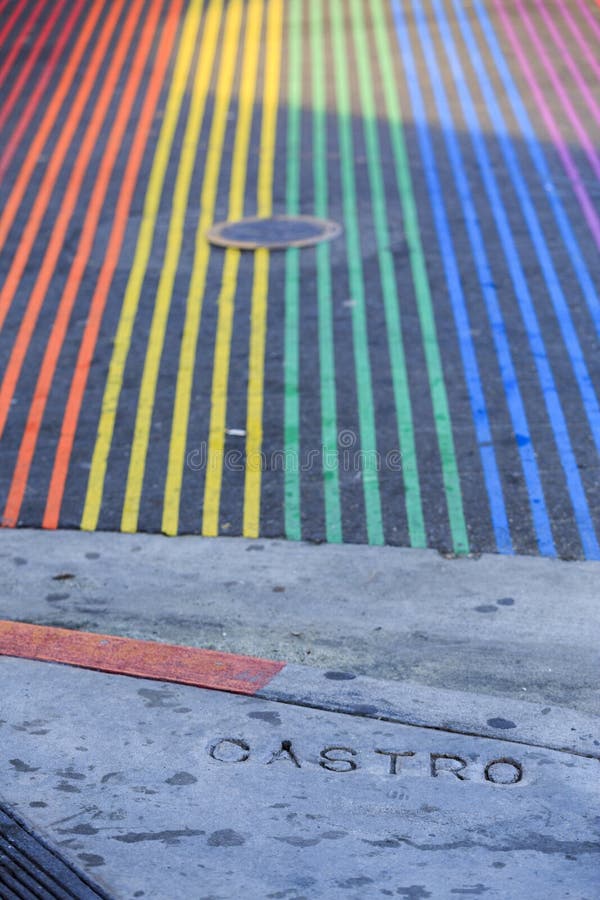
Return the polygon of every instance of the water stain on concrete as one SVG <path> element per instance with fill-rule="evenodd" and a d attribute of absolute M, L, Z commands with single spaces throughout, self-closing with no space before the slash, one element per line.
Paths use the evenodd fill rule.
<path fill-rule="evenodd" d="M 39 771 L 39 767 L 32 767 L 27 764 L 21 760 L 17 758 L 9 760 L 10 765 L 17 771 L 22 773 L 35 772 Z"/>
<path fill-rule="evenodd" d="M 187 829 L 167 830 L 156 832 L 129 832 L 123 835 L 114 836 L 113 839 L 123 843 L 131 844 L 148 841 L 158 841 L 170 845 L 174 845 L 179 844 L 181 838 L 191 837 L 204 835 L 206 831 L 185 828 Z"/>
<path fill-rule="evenodd" d="M 184 772 L 178 772 L 166 780 L 165 783 L 172 785 L 188 785 L 192 784 L 197 783 L 198 779 L 190 773 Z"/>
<path fill-rule="evenodd" d="M 241 834 L 231 829 L 223 829 L 214 832 L 210 835 L 207 841 L 209 846 L 218 847 L 225 847 L 240 846 L 245 844 L 245 839 Z"/>

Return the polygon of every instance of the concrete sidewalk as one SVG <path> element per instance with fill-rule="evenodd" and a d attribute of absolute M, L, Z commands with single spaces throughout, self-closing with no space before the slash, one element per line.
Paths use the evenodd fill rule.
<path fill-rule="evenodd" d="M 2 618 L 281 659 L 285 666 L 252 696 L 9 657 L 0 658 L 3 679 L 1 801 L 110 898 L 200 898 L 360 898 L 386 896 L 445 898 L 466 893 L 501 898 L 573 898 L 591 900 L 597 895 L 600 849 L 598 818 L 600 730 L 597 714 L 598 626 L 595 611 L 600 565 L 519 558 L 447 559 L 432 551 L 151 536 L 18 531 L 0 533 L 2 564 Z"/>
<path fill-rule="evenodd" d="M 433 702 L 430 708 L 410 687 L 293 667 L 271 681 L 268 700 L 6 657 L 0 661 L 3 682 L 18 686 L 2 701 L 2 796 L 70 861 L 83 869 L 112 898 L 207 898 L 355 898 L 391 896 L 418 898 L 473 894 L 496 898 L 594 898 L 598 892 L 598 723 L 552 709 L 558 728 L 547 729 L 543 708 L 480 697 L 461 723 L 460 699 L 447 694 L 438 699 L 438 707 L 453 706 L 454 728 L 464 727 L 468 734 L 446 731 Z M 323 705 L 346 713 L 321 710 L 313 684 L 317 677 L 325 686 Z M 303 706 L 304 673 L 313 689 L 313 709 Z M 412 707 L 428 727 L 395 722 L 394 716 L 410 722 Z M 547 738 L 565 748 L 559 752 L 543 745 Z M 496 738 L 478 737 L 477 720 L 485 733 L 495 733 Z M 537 727 L 538 744 L 528 744 Z M 386 722 L 380 719 L 382 705 L 387 707 Z"/>

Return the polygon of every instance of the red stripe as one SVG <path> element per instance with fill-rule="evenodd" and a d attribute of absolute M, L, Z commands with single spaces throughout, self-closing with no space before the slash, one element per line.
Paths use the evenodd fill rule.
<path fill-rule="evenodd" d="M 0 0 L 0 16 L 4 11 L 4 10 L 7 5 L 12 0 Z"/>
<path fill-rule="evenodd" d="M 56 43 L 52 52 L 37 81 L 36 86 L 25 107 L 0 159 L 0 180 L 2 179 L 33 116 L 36 111 L 42 95 L 46 88 L 56 68 L 57 62 L 64 57 L 64 49 L 70 37 L 76 22 L 85 4 L 85 0 L 79 0 L 74 5 L 69 17 L 60 30 L 60 36 Z M 2 115 L 1 124 L 4 120 L 4 110 Z"/>
<path fill-rule="evenodd" d="M 0 46 L 3 44 L 16 21 L 27 4 L 28 0 L 22 0 L 20 2 L 11 15 L 0 32 Z"/>
<path fill-rule="evenodd" d="M 0 111 L 0 129 L 2 129 L 23 89 L 24 85 L 28 78 L 40 54 L 45 47 L 49 36 L 63 10 L 66 0 L 62 0 L 55 7 L 36 39 L 33 48 L 29 49 L 26 61 L 20 70 L 19 75 Z M 8 66 L 8 58 L 0 74 L 0 83 L 4 78 L 4 68 Z M 63 28 L 60 32 L 59 42 L 64 43 L 65 38 Z M 24 31 L 23 40 L 28 35 Z M 31 105 L 31 99 L 27 105 Z"/>
<path fill-rule="evenodd" d="M 3 83 L 8 73 L 12 68 L 16 58 L 28 39 L 32 30 L 41 14 L 44 8 L 44 4 L 43 0 L 39 0 L 36 8 L 32 10 L 22 28 L 10 51 L 6 55 L 0 68 L 0 85 Z"/>
<path fill-rule="evenodd" d="M 0 621 L 0 655 L 65 664 L 110 673 L 190 685 L 198 687 L 251 695 L 262 689 L 285 667 L 285 663 L 189 647 L 151 642 L 126 638 L 9 621 Z"/>

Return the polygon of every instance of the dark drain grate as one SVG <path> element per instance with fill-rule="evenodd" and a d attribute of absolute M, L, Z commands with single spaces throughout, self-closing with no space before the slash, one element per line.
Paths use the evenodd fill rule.
<path fill-rule="evenodd" d="M 305 247 L 336 238 L 341 232 L 341 227 L 336 223 L 329 220 L 318 219 L 310 216 L 289 216 L 277 215 L 266 218 L 254 217 L 235 221 L 218 223 L 211 228 L 207 235 L 209 241 L 219 246 L 248 250 L 262 248 L 274 250 L 292 247 Z"/>
<path fill-rule="evenodd" d="M 84 876 L 79 874 L 54 851 L 43 843 L 23 824 L 4 808 L 0 807 L 0 900 L 99 900 L 108 900 L 108 895 L 87 881 Z"/>

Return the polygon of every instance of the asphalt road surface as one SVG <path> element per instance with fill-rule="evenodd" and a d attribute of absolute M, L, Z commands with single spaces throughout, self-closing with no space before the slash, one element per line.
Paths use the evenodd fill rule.
<path fill-rule="evenodd" d="M 238 535 L 436 548 L 452 555 L 486 551 L 598 559 L 600 412 L 599 402 L 600 147 L 600 8 L 594 0 L 311 0 L 140 0 L 4 2 L 0 2 L 0 503 L 4 526 Z M 211 246 L 205 234 L 215 222 L 276 214 L 317 216 L 340 224 L 342 234 L 315 247 L 248 251 Z"/>

